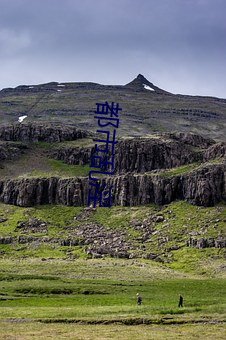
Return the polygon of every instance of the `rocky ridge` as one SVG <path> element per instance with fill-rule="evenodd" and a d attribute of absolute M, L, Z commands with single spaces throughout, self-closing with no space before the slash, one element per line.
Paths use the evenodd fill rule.
<path fill-rule="evenodd" d="M 226 200 L 226 164 L 224 160 L 226 147 L 225 143 L 216 143 L 211 139 L 192 134 L 177 133 L 158 135 L 148 138 L 140 138 L 121 140 L 116 144 L 114 158 L 114 176 L 100 177 L 97 181 L 101 187 L 106 183 L 108 187 L 113 186 L 113 192 L 111 201 L 113 205 L 132 206 L 148 204 L 153 202 L 160 205 L 166 204 L 178 199 L 185 200 L 196 205 L 211 206 L 222 200 Z M 89 188 L 89 179 L 85 177 L 75 177 L 65 178 L 53 177 L 43 178 L 28 178 L 0 180 L 0 201 L 9 204 L 24 206 L 31 206 L 39 204 L 59 204 L 75 206 L 83 206 L 87 204 Z M 75 128 L 63 127 L 56 128 L 27 124 L 19 124 L 10 128 L 0 129 L 0 140 L 7 140 L 27 142 L 45 141 L 49 143 L 58 142 L 59 147 L 50 148 L 49 156 L 69 164 L 90 164 L 91 155 L 102 156 L 102 152 L 95 152 L 94 146 L 85 148 L 61 146 L 59 142 L 67 140 L 74 140 L 78 138 L 85 138 L 89 134 Z M 168 176 L 163 172 L 165 170 L 191 164 L 198 163 L 193 170 Z M 9 157 L 7 153 L 2 152 L 8 148 L 3 147 L 0 153 L 2 159 Z M 99 169 L 91 168 L 92 172 Z M 209 163 L 201 164 L 207 161 L 212 161 Z M 10 142 L 7 145 L 9 150 Z"/>
<path fill-rule="evenodd" d="M 141 139 L 133 139 L 121 141 L 115 146 L 114 163 L 114 174 L 124 174 L 130 172 L 143 173 L 158 169 L 168 169 L 196 162 L 200 162 L 204 160 L 203 150 L 199 149 L 194 152 L 190 146 L 180 141 L 162 138 L 157 139 L 155 138 L 148 138 L 144 139 L 140 138 Z M 106 160 L 106 156 L 108 156 L 108 162 L 112 160 L 110 153 L 106 154 L 95 151 L 95 146 L 91 147 L 80 148 L 66 147 L 54 148 L 50 153 L 50 157 L 64 162 L 71 165 L 90 164 L 91 156 L 101 156 L 104 162 Z M 211 159 L 215 158 L 214 152 L 210 151 L 210 153 L 205 155 L 205 159 Z M 104 164 L 101 169 L 104 170 Z"/>
<path fill-rule="evenodd" d="M 31 142 L 35 142 L 42 141 L 51 143 L 54 142 L 60 142 L 74 140 L 81 138 L 85 138 L 91 134 L 86 131 L 82 131 L 73 126 L 60 126 L 51 124 L 51 126 L 39 124 L 32 124 L 21 123 L 3 126 L 0 127 L 0 140 L 5 141 L 12 141 Z"/>
<path fill-rule="evenodd" d="M 111 176 L 97 180 L 101 187 L 105 182 L 108 188 L 113 185 L 112 205 L 133 206 L 147 204 L 153 202 L 160 205 L 167 204 L 174 200 L 179 199 L 185 200 L 193 204 L 207 206 L 211 206 L 222 200 L 226 200 L 226 165 L 220 164 L 216 165 L 211 165 L 192 171 L 188 174 L 184 174 L 170 177 L 162 177 L 158 175 L 136 175 L 132 174 L 117 176 Z M 84 206 L 88 203 L 89 182 L 88 178 L 82 177 L 64 179 L 56 178 L 41 178 L 23 179 L 0 181 L 0 201 L 8 204 L 12 204 L 22 206 L 31 206 L 39 204 L 58 204 L 78 206 Z"/>

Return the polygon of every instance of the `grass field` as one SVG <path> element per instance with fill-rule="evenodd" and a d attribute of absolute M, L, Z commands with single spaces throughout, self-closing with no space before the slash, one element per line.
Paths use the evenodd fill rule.
<path fill-rule="evenodd" d="M 141 340 L 158 340 L 167 339 L 171 340 L 180 339 L 187 339 L 185 340 L 195 339 L 224 340 L 226 333 L 225 326 L 221 324 L 201 324 L 173 325 L 167 326 L 163 325 L 159 326 L 153 325 L 125 326 L 127 325 L 92 325 L 70 324 L 63 324 L 65 323 L 46 325 L 46 324 L 30 322 L 22 323 L 16 323 L 0 322 L 1 332 L 0 339 L 5 339 L 28 340 L 32 339 L 36 340 L 41 339 L 62 339 L 85 340 Z"/>
<path fill-rule="evenodd" d="M 2 258 L 0 262 L 1 271 L 0 282 L 0 313 L 1 335 L 3 339 L 13 338 L 18 339 L 54 338 L 61 339 L 67 337 L 74 339 L 165 339 L 166 334 L 168 339 L 184 337 L 188 339 L 195 337 L 213 339 L 223 339 L 225 334 L 226 308 L 226 302 L 225 279 L 212 279 L 190 274 L 185 274 L 168 269 L 160 264 L 145 260 L 122 260 L 116 259 L 94 260 L 84 260 L 80 259 L 73 261 L 58 259 L 29 259 Z M 179 292 L 184 296 L 184 307 L 179 309 L 177 305 Z M 141 293 L 143 300 L 142 306 L 136 306 L 136 292 Z"/>

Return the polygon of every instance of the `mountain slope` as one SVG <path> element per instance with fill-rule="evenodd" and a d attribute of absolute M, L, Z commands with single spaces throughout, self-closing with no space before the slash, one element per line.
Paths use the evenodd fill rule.
<path fill-rule="evenodd" d="M 27 116 L 23 122 L 54 123 L 68 125 L 72 125 L 82 130 L 96 131 L 98 126 L 94 116 L 97 102 L 104 103 L 105 101 L 118 103 L 122 109 L 120 113 L 120 122 L 117 134 L 123 136 L 143 136 L 152 134 L 154 132 L 171 132 L 175 131 L 192 132 L 220 140 L 225 140 L 226 132 L 226 100 L 212 97 L 189 96 L 183 95 L 175 95 L 159 88 L 140 74 L 134 80 L 124 86 L 102 85 L 94 83 L 60 83 L 54 82 L 46 84 L 27 86 L 19 86 L 14 89 L 3 89 L 0 93 L 0 124 L 16 123 L 21 116 Z"/>

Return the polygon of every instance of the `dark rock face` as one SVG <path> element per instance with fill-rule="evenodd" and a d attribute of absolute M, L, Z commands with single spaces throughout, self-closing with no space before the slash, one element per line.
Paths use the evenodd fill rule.
<path fill-rule="evenodd" d="M 29 142 L 27 141 L 36 142 L 40 141 L 51 142 L 60 142 L 68 140 L 75 140 L 79 138 L 83 138 L 89 135 L 89 132 L 79 130 L 74 127 L 64 126 L 65 127 L 59 126 L 52 126 L 29 124 L 16 124 L 12 125 L 0 127 L 0 140 L 9 141 L 18 141 Z"/>
<path fill-rule="evenodd" d="M 186 164 L 195 162 L 201 159 L 200 154 L 194 152 L 185 145 L 179 142 L 171 140 L 164 140 L 149 139 L 145 140 L 129 140 L 120 142 L 116 148 L 115 153 L 115 169 L 117 173 L 135 172 L 139 172 L 141 173 L 158 169 L 163 169 L 175 167 Z"/>
<path fill-rule="evenodd" d="M 207 167 L 199 169 L 185 175 L 180 175 L 168 178 L 152 175 L 152 176 L 131 174 L 119 176 L 112 176 L 98 180 L 101 188 L 105 182 L 109 188 L 113 184 L 113 191 L 112 204 L 117 205 L 130 206 L 147 204 L 153 202 L 160 205 L 169 203 L 174 200 L 179 199 L 183 199 L 197 205 L 210 206 L 221 200 L 226 198 L 226 165 L 220 164 L 218 165 L 210 165 Z M 0 181 L 0 202 L 22 206 L 32 206 L 38 204 L 60 204 L 72 206 L 78 206 L 87 205 L 89 188 L 89 179 L 80 177 L 82 178 L 76 178 L 62 179 L 56 178 L 28 179 Z"/>
<path fill-rule="evenodd" d="M 183 177 L 182 184 L 182 195 L 185 199 L 193 204 L 206 206 L 210 206 L 215 204 L 221 200 L 226 198 L 226 165 L 210 165 L 212 166 L 205 167 L 191 173 Z"/>
<path fill-rule="evenodd" d="M 226 164 L 216 164 L 200 167 L 186 174 L 168 177 L 161 176 L 161 172 L 156 175 L 155 170 L 167 169 L 196 162 L 224 156 L 226 148 L 224 143 L 212 145 L 213 141 L 193 134 L 176 134 L 172 136 L 168 134 L 167 136 L 146 139 L 142 138 L 119 141 L 115 148 L 114 165 L 114 175 L 98 179 L 101 188 L 105 182 L 108 188 L 113 185 L 112 204 L 128 206 L 147 204 L 153 202 L 160 205 L 169 203 L 174 200 L 181 199 L 197 205 L 210 206 L 226 198 Z M 43 178 L 19 179 L 0 181 L 0 202 L 22 206 L 32 206 L 38 204 L 60 204 L 74 206 L 86 206 L 88 201 L 89 186 L 89 179 L 84 177 L 64 179 L 54 177 L 50 178 Z M 25 125 L 21 124 L 8 129 L 0 129 L 0 138 L 6 139 L 58 141 L 84 137 L 83 132 L 67 128 L 56 129 L 52 127 Z M 85 148 L 62 148 L 54 149 L 51 153 L 51 157 L 62 160 L 69 164 L 90 164 L 91 156 L 96 155 L 103 156 L 102 152 L 96 152 L 94 146 Z M 7 148 L 0 146 L 0 157 L 3 159 L 8 157 Z M 99 170 L 94 168 L 90 170 Z"/>
<path fill-rule="evenodd" d="M 13 242 L 13 238 L 11 237 L 0 237 L 0 244 L 11 244 Z"/>
<path fill-rule="evenodd" d="M 218 248 L 226 248 L 226 239 L 225 239 L 221 237 L 216 237 L 218 238 L 204 238 L 196 239 L 190 238 L 187 243 L 187 246 L 191 247 L 200 248 L 200 249 L 205 248 L 213 247 Z"/>
<path fill-rule="evenodd" d="M 8 180 L 4 182 L 0 182 L 0 200 L 5 203 L 21 206 L 32 206 L 38 204 L 58 204 L 79 206 L 85 204 L 84 202 L 88 200 L 88 194 L 89 184 L 87 179 L 74 178 L 72 179 L 60 179 L 55 177 L 47 179 L 43 178 L 39 179 L 30 179 L 12 180 Z"/>
<path fill-rule="evenodd" d="M 78 147 L 74 148 L 70 147 L 67 147 L 56 149 L 49 153 L 49 156 L 57 160 L 60 160 L 67 164 L 72 165 L 77 165 L 90 164 L 91 156 L 92 155 L 97 154 L 95 151 L 95 147 L 80 148 Z"/>
<path fill-rule="evenodd" d="M 13 160 L 17 158 L 21 153 L 24 153 L 24 150 L 28 149 L 26 148 L 28 147 L 22 144 L 13 145 L 12 143 L 8 144 L 10 143 L 1 142 L 0 145 L 0 161 L 5 160 Z"/>
<path fill-rule="evenodd" d="M 226 143 L 221 142 L 213 145 L 204 152 L 204 161 L 207 161 L 214 158 L 221 157 L 225 157 L 226 155 Z"/>
<path fill-rule="evenodd" d="M 202 160 L 202 152 L 195 152 L 188 146 L 178 141 L 170 140 L 164 140 L 154 138 L 152 139 L 137 139 L 122 141 L 115 145 L 114 162 L 114 173 L 119 174 L 123 174 L 129 172 L 143 173 L 157 169 L 165 169 L 196 162 Z M 76 165 L 81 164 L 90 164 L 91 155 L 102 156 L 104 161 L 106 158 L 105 154 L 100 152 L 95 152 L 95 146 L 88 148 L 60 148 L 53 151 L 50 156 L 58 160 L 61 160 L 68 164 L 72 164 Z M 97 148 L 101 148 L 99 144 Z"/>
<path fill-rule="evenodd" d="M 186 144 L 203 149 L 205 149 L 209 147 L 214 144 L 215 144 L 215 141 L 213 139 L 205 137 L 205 138 L 200 135 L 193 134 L 189 133 L 166 133 L 165 135 L 172 139 L 179 141 L 182 143 Z"/>

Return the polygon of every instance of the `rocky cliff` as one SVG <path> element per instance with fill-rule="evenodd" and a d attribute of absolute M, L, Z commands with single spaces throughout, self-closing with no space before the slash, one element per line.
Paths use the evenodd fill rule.
<path fill-rule="evenodd" d="M 163 137 L 159 138 L 134 139 L 121 141 L 115 146 L 114 161 L 114 172 L 117 174 L 123 174 L 129 172 L 143 173 L 157 169 L 164 169 L 171 168 L 203 160 L 203 153 L 201 149 L 195 150 L 190 146 L 180 140 L 175 140 Z M 51 157 L 63 161 L 68 164 L 72 164 L 76 165 L 81 164 L 90 164 L 91 156 L 93 155 L 102 156 L 104 161 L 106 159 L 105 154 L 100 152 L 95 152 L 95 147 L 77 148 L 67 147 L 55 149 L 50 154 Z M 111 160 L 110 154 L 108 154 L 108 160 Z"/>
<path fill-rule="evenodd" d="M 224 159 L 226 147 L 224 143 L 216 143 L 212 140 L 191 134 L 166 134 L 145 138 L 140 138 L 121 140 L 116 144 L 114 158 L 114 175 L 102 177 L 98 179 L 101 189 L 106 182 L 107 187 L 113 186 L 112 195 L 112 204 L 126 206 L 141 205 L 153 202 L 161 205 L 166 204 L 174 200 L 181 199 L 197 205 L 210 206 L 226 198 L 226 166 Z M 90 187 L 88 177 L 72 177 L 64 179 L 59 177 L 41 178 L 24 178 L 20 178 L 0 180 L 0 201 L 9 204 L 24 206 L 49 203 L 76 206 L 87 206 L 88 194 Z M 94 146 L 82 148 L 69 147 L 60 145 L 61 141 L 85 137 L 89 134 L 75 128 L 63 127 L 59 128 L 26 124 L 19 124 L 0 130 L 0 139 L 13 141 L 18 140 L 25 142 L 3 142 L 0 146 L 0 160 L 11 159 L 30 146 L 28 141 L 36 141 L 59 142 L 59 147 L 55 146 L 47 151 L 50 157 L 61 160 L 69 164 L 90 164 L 91 155 L 104 155 L 100 152 L 95 152 Z M 195 163 L 195 168 L 192 172 L 190 168 L 184 172 L 167 175 L 164 170 L 190 164 Z M 214 164 L 201 164 L 205 161 L 216 159 Z M 98 170 L 93 167 L 89 170 Z"/>
<path fill-rule="evenodd" d="M 226 155 L 226 143 L 222 142 L 221 142 L 213 145 L 206 150 L 205 151 L 203 155 L 203 159 L 204 161 L 212 159 L 221 157 L 225 157 Z"/>
<path fill-rule="evenodd" d="M 113 184 L 112 204 L 127 206 L 133 206 L 147 204 L 153 202 L 162 205 L 177 199 L 185 200 L 193 204 L 207 206 L 213 205 L 223 199 L 226 199 L 226 165 L 221 164 L 217 165 L 210 165 L 193 171 L 187 174 L 169 177 L 165 177 L 158 175 L 142 175 L 130 174 L 118 176 L 110 176 L 98 180 L 101 188 L 105 182 L 109 188 Z M 86 205 L 88 200 L 89 184 L 89 179 L 85 177 L 64 179 L 56 178 L 44 178 L 22 179 L 0 181 L 0 202 L 22 206 L 31 206 L 44 203 L 70 205 L 77 206 Z"/>
<path fill-rule="evenodd" d="M 74 140 L 85 137 L 89 135 L 89 133 L 85 131 L 82 131 L 73 126 L 58 126 L 51 123 L 51 126 L 38 124 L 30 124 L 21 123 L 17 124 L 9 125 L 0 127 L 0 140 L 7 141 L 37 142 L 39 141 L 52 142 L 60 142 L 68 140 Z"/>
<path fill-rule="evenodd" d="M 120 141 L 115 147 L 114 160 L 114 174 L 124 174 L 130 172 L 143 173 L 159 169 L 167 169 L 197 162 L 204 162 L 221 157 L 225 157 L 226 153 L 226 143 L 216 143 L 211 139 L 207 139 L 197 135 L 177 133 L 178 134 L 165 134 L 158 137 L 129 139 Z M 81 148 L 77 147 L 59 147 L 60 148 L 55 147 L 49 154 L 50 157 L 59 160 L 71 165 L 90 164 L 91 157 L 92 155 L 101 156 L 105 162 L 106 158 L 105 153 L 97 152 L 95 150 L 95 146 L 85 147 Z M 111 155 L 108 153 L 108 161 L 111 161 Z M 102 165 L 102 170 L 105 168 Z"/>

